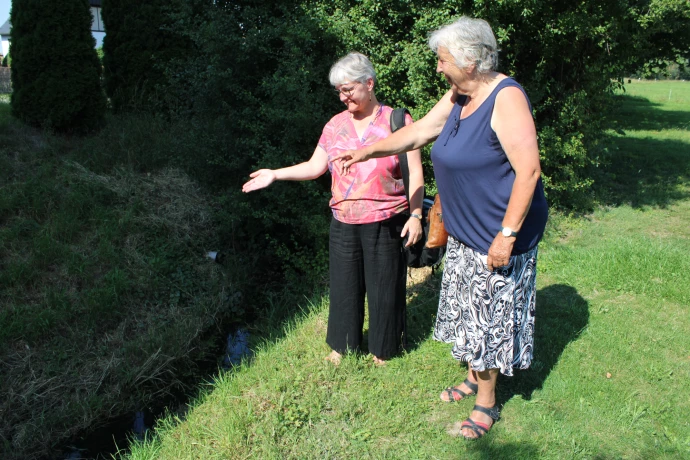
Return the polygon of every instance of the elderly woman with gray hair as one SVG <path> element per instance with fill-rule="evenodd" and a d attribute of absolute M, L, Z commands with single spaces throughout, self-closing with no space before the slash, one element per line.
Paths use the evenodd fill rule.
<path fill-rule="evenodd" d="M 274 170 L 262 169 L 252 173 L 251 179 L 243 185 L 243 191 L 248 192 L 267 187 L 276 180 L 312 180 L 330 170 L 332 180 L 330 205 L 333 215 L 330 228 L 329 259 L 330 289 L 330 305 L 326 341 L 333 350 L 327 359 L 337 365 L 343 353 L 359 349 L 362 341 L 365 293 L 368 299 L 369 315 L 368 347 L 375 364 L 380 365 L 401 350 L 406 336 L 406 268 L 402 246 L 406 236 L 408 246 L 418 241 L 422 234 L 423 177 L 420 150 L 414 149 L 408 152 L 410 205 L 408 202 L 397 157 L 373 159 L 362 163 L 345 175 L 329 162 L 342 152 L 371 145 L 391 134 L 389 119 L 393 109 L 379 102 L 375 93 L 376 78 L 373 66 L 367 57 L 359 53 L 350 53 L 332 65 L 329 78 L 346 110 L 334 116 L 326 125 L 310 160 L 293 166 Z M 407 124 L 413 122 L 408 114 Z"/>
<path fill-rule="evenodd" d="M 488 23 L 480 19 L 462 17 L 430 34 L 429 44 L 438 57 L 436 71 L 444 76 L 451 88 L 426 116 L 377 144 L 342 154 L 336 160 L 344 172 L 359 162 L 421 147 L 436 140 L 431 155 L 439 193 L 443 204 L 443 219 L 449 238 L 434 336 L 436 340 L 453 343 L 452 357 L 468 364 L 468 375 L 461 384 L 445 389 L 440 396 L 443 401 L 454 402 L 476 394 L 476 404 L 470 416 L 461 424 L 464 437 L 474 439 L 484 436 L 499 417 L 495 394 L 496 379 L 499 373 L 511 376 L 514 368 L 527 369 L 533 357 L 537 248 L 544 231 L 549 211 L 543 189 L 536 132 L 529 101 L 522 87 L 513 79 L 496 71 L 498 50 L 494 35 Z"/>

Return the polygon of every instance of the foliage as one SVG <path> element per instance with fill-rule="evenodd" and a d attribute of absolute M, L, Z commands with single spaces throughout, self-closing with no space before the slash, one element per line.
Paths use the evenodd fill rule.
<path fill-rule="evenodd" d="M 10 55 L 9 53 L 3 58 L 2 63 L 2 67 L 11 67 L 11 64 L 12 60 Z"/>
<path fill-rule="evenodd" d="M 661 79 L 684 80 L 690 80 L 690 61 L 687 59 L 681 59 L 680 62 L 664 60 L 653 60 L 644 64 L 642 67 L 630 75 L 635 78 L 642 79 L 652 79 L 657 80 Z"/>
<path fill-rule="evenodd" d="M 103 61 L 106 92 L 115 111 L 138 109 L 151 110 L 153 102 L 156 98 L 156 86 L 165 85 L 163 67 L 167 65 L 172 58 L 184 55 L 190 51 L 179 35 L 171 33 L 167 28 L 167 18 L 166 11 L 173 8 L 176 3 L 165 0 L 152 0 L 144 2 L 136 0 L 102 0 L 102 17 L 106 32 L 103 42 Z"/>
<path fill-rule="evenodd" d="M 314 150 L 324 124 L 338 110 L 337 99 L 332 96 L 327 81 L 328 68 L 334 60 L 332 38 L 319 29 L 298 7 L 297 2 L 246 1 L 242 2 L 189 2 L 184 10 L 174 16 L 173 28 L 184 33 L 197 49 L 195 53 L 172 62 L 167 74 L 172 82 L 165 101 L 172 118 L 184 122 L 186 128 L 177 135 L 189 139 L 190 149 L 178 162 L 208 184 L 226 190 L 222 216 L 222 238 L 234 257 L 241 257 L 247 269 L 256 276 L 257 284 L 272 283 L 307 275 L 318 281 L 325 272 L 328 219 L 328 177 L 302 183 L 276 183 L 266 190 L 245 195 L 241 194 L 241 184 L 248 179 L 249 173 L 259 168 L 276 168 L 306 161 Z"/>
<path fill-rule="evenodd" d="M 339 55 L 353 48 L 369 54 L 379 73 L 379 90 L 385 100 L 394 105 L 404 104 L 413 107 L 413 115 L 422 116 L 445 90 L 445 84 L 434 76 L 435 58 L 426 45 L 428 33 L 462 14 L 486 19 L 493 27 L 501 49 L 500 70 L 516 78 L 526 89 L 534 108 L 540 139 L 542 166 L 549 199 L 552 204 L 570 208 L 588 206 L 587 194 L 592 182 L 591 169 L 599 164 L 601 152 L 599 142 L 612 92 L 618 85 L 613 78 L 618 78 L 623 70 L 635 65 L 641 55 L 638 49 L 654 45 L 656 56 L 669 55 L 690 42 L 687 38 L 689 27 L 687 1 L 647 2 L 652 9 L 644 8 L 643 2 L 622 1 L 598 3 L 584 2 L 504 0 L 496 2 L 444 0 L 420 3 L 383 0 L 336 0 L 327 2 L 309 1 L 306 10 L 340 38 L 338 46 Z M 683 12 L 667 26 L 668 16 Z M 634 35 L 635 52 L 627 44 Z"/>
<path fill-rule="evenodd" d="M 100 86 L 100 76 L 101 70 L 90 29 L 92 19 L 88 0 L 67 0 L 63 2 L 49 2 L 33 0 L 15 0 L 11 11 L 13 68 L 12 75 L 12 109 L 15 116 L 27 124 L 62 132 L 85 132 L 95 129 L 102 124 L 105 108 L 105 99 Z"/>

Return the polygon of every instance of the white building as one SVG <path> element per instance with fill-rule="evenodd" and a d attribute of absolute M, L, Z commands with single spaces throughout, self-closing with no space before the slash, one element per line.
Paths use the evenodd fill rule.
<path fill-rule="evenodd" d="M 101 15 L 101 0 L 90 0 L 91 9 L 92 17 L 92 23 L 91 30 L 94 37 L 96 41 L 96 48 L 100 48 L 103 43 L 103 39 L 105 35 L 105 31 L 102 20 Z"/>
<path fill-rule="evenodd" d="M 96 41 L 96 47 L 98 48 L 102 46 L 104 35 L 105 37 L 105 32 L 101 16 L 101 0 L 90 0 L 89 2 L 91 7 L 92 21 L 91 31 Z M 11 38 L 10 34 L 11 32 L 11 24 L 9 18 L 0 28 L 1 52 L 3 57 L 9 53 Z"/>
<path fill-rule="evenodd" d="M 10 37 L 11 25 L 9 19 L 0 27 L 0 33 L 1 47 L 0 52 L 3 57 L 7 55 L 9 51 L 10 41 Z"/>

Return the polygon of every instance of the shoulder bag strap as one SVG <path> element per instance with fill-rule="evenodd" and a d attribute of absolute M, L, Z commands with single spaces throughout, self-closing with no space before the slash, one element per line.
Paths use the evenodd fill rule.
<path fill-rule="evenodd" d="M 405 107 L 395 109 L 391 112 L 390 119 L 390 124 L 391 132 L 393 133 L 405 126 L 405 117 L 409 112 Z M 398 155 L 406 196 L 409 204 L 409 170 L 407 157 L 407 153 L 403 153 Z"/>

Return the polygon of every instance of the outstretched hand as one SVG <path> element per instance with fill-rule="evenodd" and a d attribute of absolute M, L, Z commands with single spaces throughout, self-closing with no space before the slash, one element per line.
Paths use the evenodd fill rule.
<path fill-rule="evenodd" d="M 267 187 L 273 183 L 276 179 L 276 175 L 274 171 L 269 169 L 261 169 L 250 174 L 251 179 L 247 182 L 243 184 L 242 191 L 246 193 L 257 190 Z"/>
<path fill-rule="evenodd" d="M 366 161 L 366 160 L 370 159 L 370 155 L 368 155 L 361 149 L 359 150 L 349 150 L 332 157 L 329 161 L 337 165 L 340 169 L 340 174 L 345 175 L 349 173 L 351 167 L 354 163 Z"/>

